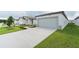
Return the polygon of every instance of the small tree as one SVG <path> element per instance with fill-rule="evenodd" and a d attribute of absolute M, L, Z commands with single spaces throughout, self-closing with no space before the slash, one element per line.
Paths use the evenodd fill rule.
<path fill-rule="evenodd" d="M 12 27 L 10 26 L 14 23 L 14 19 L 11 15 L 8 19 L 6 24 L 10 27 Z"/>

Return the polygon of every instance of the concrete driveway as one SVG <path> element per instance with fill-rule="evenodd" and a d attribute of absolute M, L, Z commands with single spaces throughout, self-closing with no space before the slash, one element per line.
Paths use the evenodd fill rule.
<path fill-rule="evenodd" d="M 57 30 L 55 29 L 51 30 L 51 29 L 37 28 L 29 28 L 29 29 L 16 32 L 2 35 L 0 35 L 0 48 L 31 48 L 38 44 L 39 43 L 47 37 L 52 33 Z"/>

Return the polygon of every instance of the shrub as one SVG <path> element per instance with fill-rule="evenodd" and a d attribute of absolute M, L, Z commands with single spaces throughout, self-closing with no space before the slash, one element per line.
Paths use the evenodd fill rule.
<path fill-rule="evenodd" d="M 36 27 L 36 25 L 29 25 L 30 28 L 32 28 Z"/>
<path fill-rule="evenodd" d="M 22 25 L 18 26 L 22 29 L 26 29 L 24 25 Z"/>

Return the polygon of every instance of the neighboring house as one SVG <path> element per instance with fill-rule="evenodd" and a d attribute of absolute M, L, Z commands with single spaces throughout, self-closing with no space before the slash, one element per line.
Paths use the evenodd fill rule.
<path fill-rule="evenodd" d="M 19 17 L 17 24 L 22 25 L 20 24 L 25 24 L 25 26 L 28 22 L 28 19 L 26 19 L 23 17 Z"/>
<path fill-rule="evenodd" d="M 74 19 L 74 23 L 79 26 L 79 16 Z"/>
<path fill-rule="evenodd" d="M 24 16 L 25 19 L 29 19 L 28 20 L 27 24 L 31 25 L 35 24 L 34 21 L 36 20 L 35 17 L 29 16 Z"/>
<path fill-rule="evenodd" d="M 15 19 L 14 22 L 14 23 L 17 27 L 19 24 L 19 19 Z"/>
<path fill-rule="evenodd" d="M 28 25 L 32 25 L 33 21 L 34 20 L 36 20 L 34 18 L 26 16 L 22 16 L 24 17 L 19 17 L 19 19 L 14 21 L 15 24 L 18 25 L 23 25 L 21 24 Z"/>
<path fill-rule="evenodd" d="M 37 26 L 43 28 L 56 29 L 63 29 L 68 23 L 69 22 L 67 17 L 64 12 L 65 11 L 58 11 L 60 12 L 56 12 L 44 14 L 35 16 L 37 21 Z"/>

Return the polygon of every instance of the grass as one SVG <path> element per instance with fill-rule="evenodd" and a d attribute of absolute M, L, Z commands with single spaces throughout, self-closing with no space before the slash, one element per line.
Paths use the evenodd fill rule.
<path fill-rule="evenodd" d="M 0 30 L 0 35 L 9 33 L 19 31 L 24 29 L 19 28 L 21 27 L 15 26 L 17 27 L 10 27 L 12 28 L 5 27 L 1 27 Z"/>
<path fill-rule="evenodd" d="M 34 47 L 37 48 L 79 48 L 79 26 L 74 25 L 76 24 L 70 23 L 72 24 L 68 24 L 63 30 L 58 30 L 52 34 L 43 41 L 36 46 Z"/>

